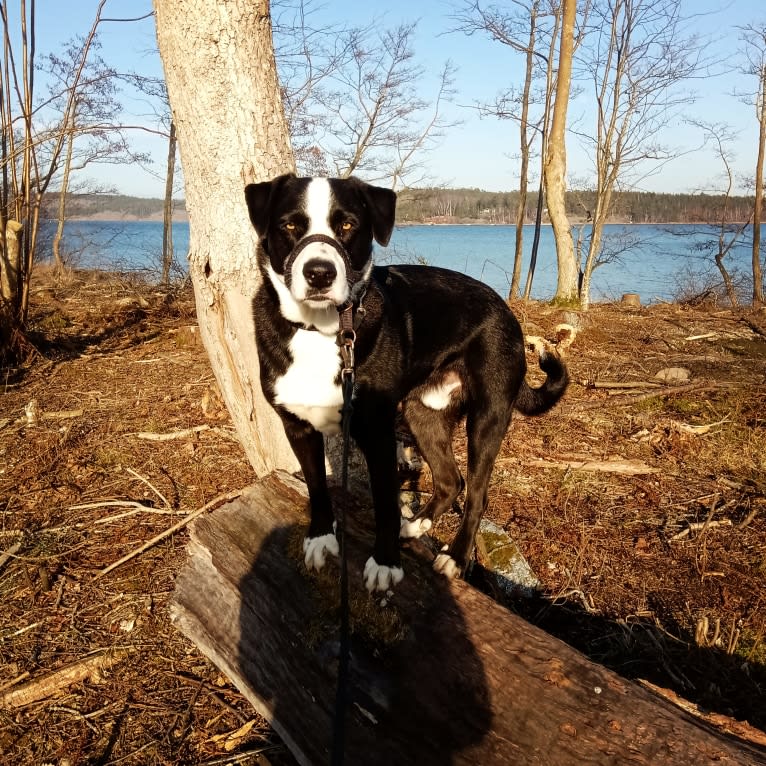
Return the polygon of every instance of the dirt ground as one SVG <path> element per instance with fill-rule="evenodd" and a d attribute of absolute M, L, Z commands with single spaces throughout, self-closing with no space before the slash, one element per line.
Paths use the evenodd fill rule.
<path fill-rule="evenodd" d="M 34 289 L 29 357 L 21 367 L 2 368 L 0 400 L 0 764 L 292 764 L 289 754 L 235 688 L 169 623 L 168 606 L 188 535 L 183 526 L 118 566 L 110 567 L 195 511 L 252 482 L 254 478 L 235 437 L 194 324 L 193 300 L 189 289 L 168 295 L 128 277 L 79 272 L 56 281 L 41 271 Z M 645 680 L 680 695 L 701 710 L 751 724 L 750 736 L 766 738 L 766 379 L 766 313 L 720 309 L 715 306 L 594 307 L 586 316 L 536 304 L 514 307 L 527 332 L 548 335 L 561 320 L 577 324 L 580 333 L 567 355 L 573 382 L 563 404 L 543 418 L 514 420 L 494 473 L 487 516 L 509 532 L 543 585 L 536 598 L 508 598 L 508 606 L 626 677 Z M 684 367 L 689 380 L 661 381 L 658 371 Z"/>

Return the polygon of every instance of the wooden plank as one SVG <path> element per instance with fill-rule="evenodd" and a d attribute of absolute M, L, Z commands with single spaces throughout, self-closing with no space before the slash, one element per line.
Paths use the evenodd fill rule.
<path fill-rule="evenodd" d="M 348 540 L 353 632 L 350 692 L 353 703 L 348 713 L 346 763 L 384 766 L 414 764 L 543 764 L 567 766 L 574 764 L 766 764 L 766 750 L 719 733 L 641 687 L 593 663 L 567 645 L 531 625 L 461 581 L 450 582 L 431 571 L 429 550 L 417 541 L 405 550 L 405 578 L 385 609 L 363 590 L 361 572 L 370 549 L 370 511 L 359 507 L 349 518 Z M 333 563 L 319 576 L 305 574 L 299 548 L 306 522 L 304 487 L 286 474 L 272 474 L 248 490 L 237 500 L 194 522 L 187 564 L 178 580 L 172 612 L 174 623 L 227 674 L 260 713 L 270 720 L 300 764 L 327 764 L 331 750 L 337 663 L 337 568 Z"/>

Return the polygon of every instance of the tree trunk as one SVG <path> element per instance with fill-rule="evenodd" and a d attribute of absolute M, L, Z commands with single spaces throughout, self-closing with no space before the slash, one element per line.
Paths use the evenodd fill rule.
<path fill-rule="evenodd" d="M 761 70 L 760 77 L 761 95 L 758 102 L 759 138 L 755 180 L 755 198 L 753 220 L 752 262 L 753 284 L 753 306 L 764 305 L 763 281 L 760 256 L 761 225 L 763 205 L 764 187 L 764 156 L 766 152 L 766 65 Z"/>
<path fill-rule="evenodd" d="M 433 555 L 422 541 L 409 542 L 403 553 L 406 575 L 387 607 L 381 609 L 362 587 L 362 570 L 372 544 L 372 514 L 340 495 L 335 499 L 346 506 L 351 619 L 351 661 L 347 687 L 345 761 L 350 766 L 415 766 L 421 764 L 551 766 L 630 764 L 660 766 L 766 764 L 765 750 L 722 732 L 586 658 L 574 649 L 528 623 L 461 580 L 450 581 L 431 570 Z M 305 525 L 306 488 L 285 474 L 272 474 L 247 490 L 239 499 L 193 522 L 186 566 L 178 578 L 171 613 L 174 623 L 227 674 L 258 711 L 270 721 L 300 764 L 329 764 L 336 704 L 337 662 L 337 568 L 332 563 L 329 574 L 306 575 L 300 543 Z M 757 738 L 759 732 L 726 718 L 721 727 Z"/>
<path fill-rule="evenodd" d="M 59 199 L 56 231 L 53 239 L 52 248 L 56 273 L 62 273 L 65 265 L 61 253 L 61 243 L 64 231 L 66 211 L 66 203 L 72 158 L 73 153 L 74 129 L 69 132 L 67 139 L 67 148 L 63 170 L 62 180 L 59 195 Z"/>
<path fill-rule="evenodd" d="M 4 236 L 0 242 L 0 302 L 4 313 L 0 321 L 10 320 L 13 315 L 14 308 L 17 304 L 20 287 L 20 281 L 22 249 L 20 239 L 23 225 L 15 220 L 9 219 L 6 224 Z"/>
<path fill-rule="evenodd" d="M 576 6 L 576 0 L 562 0 L 561 9 L 562 17 L 555 102 L 547 146 L 545 169 L 545 181 L 547 205 L 556 243 L 558 272 L 556 300 L 566 303 L 575 302 L 578 297 L 578 270 L 576 262 L 570 224 L 567 216 L 565 200 L 567 163 L 565 135 L 568 104 L 570 92 Z"/>
<path fill-rule="evenodd" d="M 582 272 L 579 291 L 580 305 L 583 310 L 589 310 L 591 299 L 591 284 L 593 272 L 598 264 L 598 259 L 601 253 L 604 227 L 606 223 L 608 212 L 611 207 L 612 192 L 614 187 L 614 180 L 601 176 L 598 182 L 595 210 L 593 214 L 588 252 Z M 580 256 L 578 251 L 576 261 L 581 264 Z"/>
<path fill-rule="evenodd" d="M 163 212 L 162 272 L 161 283 L 165 286 L 169 285 L 171 268 L 174 256 L 172 230 L 173 198 L 173 189 L 175 169 L 176 147 L 177 142 L 175 124 L 171 118 L 168 147 L 165 193 Z"/>
<path fill-rule="evenodd" d="M 247 214 L 243 190 L 246 183 L 262 181 L 295 169 L 274 61 L 268 0 L 154 0 L 157 35 L 185 179 L 185 195 L 190 224 L 189 271 L 194 286 L 199 327 L 218 383 L 242 444 L 258 476 L 276 467 L 295 469 L 297 465 L 279 419 L 262 396 L 251 306 L 259 278 L 256 263 L 256 239 Z"/>
<path fill-rule="evenodd" d="M 516 220 L 516 236 L 512 282 L 509 298 L 514 299 L 519 296 L 523 255 L 523 236 L 528 194 L 528 184 L 530 149 L 528 134 L 529 104 L 533 73 L 533 68 L 536 40 L 537 7 L 533 4 L 530 10 L 530 30 L 526 53 L 526 59 L 525 78 L 522 99 L 522 108 L 519 125 L 520 135 L 520 155 L 521 163 L 520 168 L 519 197 Z"/>

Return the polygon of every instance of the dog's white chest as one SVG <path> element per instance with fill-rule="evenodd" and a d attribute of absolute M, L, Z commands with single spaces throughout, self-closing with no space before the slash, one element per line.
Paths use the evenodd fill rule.
<path fill-rule="evenodd" d="M 334 434 L 340 431 L 342 399 L 342 389 L 336 381 L 340 367 L 339 349 L 334 336 L 328 336 L 319 332 L 298 329 L 290 342 L 289 347 L 293 362 L 287 372 L 274 383 L 275 401 L 300 418 L 307 421 L 318 430 L 326 434 Z"/>

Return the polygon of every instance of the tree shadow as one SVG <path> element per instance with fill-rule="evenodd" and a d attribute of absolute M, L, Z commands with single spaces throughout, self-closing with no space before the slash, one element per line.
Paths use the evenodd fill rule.
<path fill-rule="evenodd" d="M 370 536 L 349 513 L 347 538 L 351 611 L 351 654 L 344 753 L 347 764 L 452 764 L 456 755 L 485 738 L 493 722 L 485 670 L 446 581 L 423 564 L 422 553 L 404 550 L 406 576 L 385 608 L 363 590 L 362 569 L 370 549 Z M 242 599 L 238 659 L 240 670 L 256 695 L 270 707 L 273 726 L 300 762 L 328 763 L 332 748 L 338 656 L 338 566 L 330 562 L 319 576 L 308 575 L 300 559 L 300 543 L 306 528 L 295 525 L 279 528 L 267 537 L 251 567 L 239 584 Z"/>

